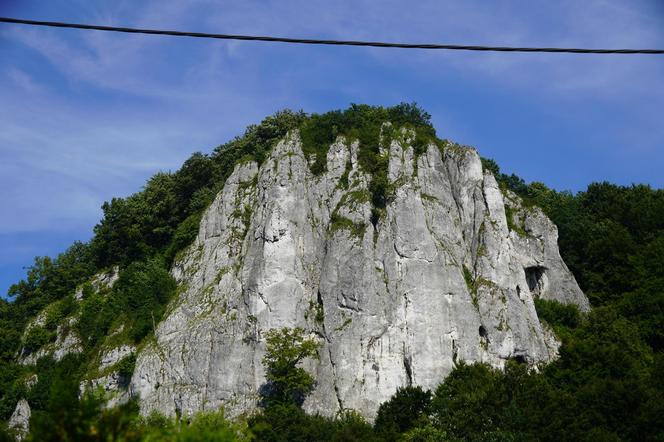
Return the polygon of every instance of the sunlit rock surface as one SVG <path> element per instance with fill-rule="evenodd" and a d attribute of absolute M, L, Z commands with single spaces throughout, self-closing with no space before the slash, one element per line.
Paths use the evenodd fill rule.
<path fill-rule="evenodd" d="M 155 410 L 172 415 L 224 407 L 233 416 L 256 407 L 257 391 L 264 382 L 264 333 L 271 328 L 302 327 L 322 342 L 319 361 L 308 361 L 306 368 L 315 375 L 318 384 L 305 403 L 306 410 L 330 415 L 350 407 L 373 419 L 379 405 L 403 385 L 435 388 L 453 368 L 455 361 L 482 361 L 501 368 L 510 357 L 532 364 L 555 358 L 558 342 L 539 322 L 533 303 L 535 297 L 577 304 L 585 311 L 590 305 L 558 253 L 556 226 L 537 208 L 524 208 L 516 195 L 502 193 L 490 172 L 484 170 L 475 150 L 451 145 L 440 147 L 432 145 L 416 159 L 407 131 L 401 137 L 390 144 L 388 177 L 392 191 L 384 215 L 372 223 L 369 178 L 357 164 L 357 144 L 349 145 L 340 138 L 327 152 L 327 172 L 317 177 L 311 173 L 296 132 L 280 142 L 261 166 L 251 162 L 238 165 L 202 219 L 197 240 L 176 262 L 172 271 L 181 288 L 156 332 L 156 339 L 139 352 L 130 392 L 140 396 L 143 413 Z"/>
<path fill-rule="evenodd" d="M 7 425 L 9 429 L 14 431 L 17 440 L 20 441 L 24 439 L 28 433 L 29 429 L 29 423 L 31 415 L 31 409 L 28 403 L 25 399 L 20 399 L 16 406 L 14 411 Z"/>

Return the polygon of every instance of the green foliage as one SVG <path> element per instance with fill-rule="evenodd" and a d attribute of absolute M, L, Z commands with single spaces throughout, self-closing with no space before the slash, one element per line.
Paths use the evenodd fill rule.
<path fill-rule="evenodd" d="M 545 321 L 552 326 L 562 326 L 570 328 L 576 328 L 581 322 L 581 314 L 577 306 L 573 304 L 563 304 L 554 300 L 546 300 L 538 298 L 534 300 L 535 305 L 538 316 L 540 319 Z"/>
<path fill-rule="evenodd" d="M 481 157 L 481 161 L 483 169 L 486 170 L 490 171 L 494 176 L 499 177 L 500 175 L 500 169 L 497 163 L 492 159 Z"/>
<path fill-rule="evenodd" d="M 126 417 L 127 413 L 123 406 L 114 413 L 121 411 L 120 426 L 110 425 L 101 409 L 103 402 L 103 397 L 98 394 L 87 393 L 79 401 L 78 394 L 78 385 L 65 377 L 57 377 L 53 381 L 46 409 L 33 411 L 30 423 L 30 433 L 27 441 L 95 441 L 106 440 L 113 434 L 127 429 Z"/>
<path fill-rule="evenodd" d="M 77 324 L 77 328 L 86 349 L 90 350 L 96 347 L 108 333 L 115 321 L 119 318 L 123 318 L 127 334 L 134 343 L 138 343 L 153 330 L 165 311 L 168 302 L 176 291 L 176 283 L 158 259 L 149 261 L 133 263 L 124 270 L 109 294 L 105 296 L 96 293 L 86 298 L 81 305 L 81 318 Z"/>
<path fill-rule="evenodd" d="M 27 278 L 11 286 L 8 292 L 10 297 L 14 297 L 19 304 L 28 303 L 34 304 L 28 312 L 33 314 L 50 302 L 60 299 L 71 293 L 80 282 L 93 274 L 94 269 L 90 263 L 90 248 L 85 244 L 76 241 L 70 248 L 55 259 L 47 257 L 37 257 L 34 264 L 28 269 Z"/>
<path fill-rule="evenodd" d="M 453 441 L 457 439 L 452 438 L 445 432 L 431 425 L 427 425 L 420 427 L 416 427 L 404 434 L 399 440 L 403 442 L 430 442 Z"/>
<path fill-rule="evenodd" d="M 313 161 L 312 172 L 319 174 L 326 170 L 326 157 L 328 148 L 340 136 L 344 136 L 348 142 L 359 140 L 360 147 L 358 158 L 360 165 L 368 171 L 375 171 L 375 165 L 371 163 L 379 154 L 381 128 L 384 123 L 388 122 L 397 128 L 405 126 L 416 128 L 433 138 L 435 133 L 430 121 L 430 115 L 414 104 L 402 103 L 392 107 L 384 107 L 352 104 L 348 109 L 328 112 L 324 114 L 313 114 L 304 120 L 300 128 L 300 133 L 303 143 L 303 150 Z"/>
<path fill-rule="evenodd" d="M 528 236 L 528 233 L 523 226 L 519 223 L 515 221 L 515 217 L 516 213 L 512 207 L 508 205 L 505 205 L 505 212 L 507 225 L 510 230 L 515 232 L 522 236 Z"/>
<path fill-rule="evenodd" d="M 134 353 L 133 353 L 123 358 L 118 362 L 116 367 L 118 375 L 125 379 L 130 379 L 133 374 L 135 367 L 136 361 L 136 357 Z"/>
<path fill-rule="evenodd" d="M 603 382 L 609 379 L 629 378 L 633 380 L 643 380 L 647 378 L 653 359 L 652 350 L 640 339 L 637 328 L 627 319 L 618 315 L 614 309 L 606 307 L 594 309 L 589 315 L 587 319 L 570 340 L 563 345 L 560 350 L 561 358 L 549 367 L 555 371 L 557 377 L 564 376 L 567 387 L 574 384 L 581 385 L 587 383 L 591 378 L 596 377 Z"/>
<path fill-rule="evenodd" d="M 478 289 L 484 280 L 476 278 L 468 268 L 464 265 L 462 269 L 463 273 L 464 280 L 471 296 L 472 302 L 475 308 L 479 310 Z"/>
<path fill-rule="evenodd" d="M 17 440 L 16 436 L 13 431 L 9 429 L 5 423 L 0 423 L 0 442 L 14 442 Z"/>
<path fill-rule="evenodd" d="M 464 265 L 463 268 L 463 274 L 464 280 L 469 291 L 472 294 L 476 293 L 477 288 L 475 279 L 470 270 Z"/>
<path fill-rule="evenodd" d="M 361 223 L 355 223 L 351 220 L 345 217 L 341 216 L 334 212 L 331 217 L 330 222 L 330 233 L 333 233 L 339 230 L 347 230 L 351 235 L 359 238 L 363 237 L 366 230 L 366 225 Z"/>
<path fill-rule="evenodd" d="M 265 161 L 272 147 L 290 131 L 298 127 L 307 117 L 303 111 L 295 112 L 288 110 L 284 110 L 266 118 L 259 125 L 250 125 L 246 130 L 244 135 L 216 148 L 213 154 L 213 160 L 222 167 L 222 180 L 225 181 L 232 171 L 238 159 L 250 158 L 261 164 Z"/>
<path fill-rule="evenodd" d="M 483 434 L 493 429 L 496 421 L 499 410 L 503 405 L 501 395 L 499 391 L 500 373 L 483 364 L 467 365 L 461 362 L 436 390 L 431 404 L 433 419 L 437 427 L 458 438 L 469 439 L 476 434 Z"/>
<path fill-rule="evenodd" d="M 157 415 L 152 415 L 148 418 L 139 418 L 138 413 L 138 404 L 134 401 L 109 409 L 103 408 L 104 400 L 101 392 L 86 393 L 79 402 L 70 386 L 59 379 L 53 386 L 52 397 L 48 413 L 37 411 L 31 421 L 31 431 L 27 441 L 80 441 L 84 442 L 121 441 L 160 441 L 189 442 L 225 442 L 250 440 L 245 427 L 230 422 L 226 419 L 222 410 L 216 412 L 200 413 L 183 422 Z"/>
<path fill-rule="evenodd" d="M 78 333 L 82 339 L 84 346 L 89 349 L 93 347 L 103 338 L 110 327 L 112 322 L 116 318 L 106 308 L 106 300 L 102 295 L 95 293 L 85 298 L 81 306 L 81 316 L 76 325 Z"/>
<path fill-rule="evenodd" d="M 340 136 L 345 137 L 347 142 L 359 141 L 358 161 L 361 168 L 372 176 L 369 186 L 372 205 L 372 222 L 375 226 L 383 214 L 390 196 L 390 190 L 387 175 L 388 157 L 380 152 L 381 146 L 387 149 L 396 128 L 407 127 L 413 129 L 416 134 L 414 145 L 416 156 L 422 153 L 428 143 L 436 140 L 435 130 L 431 124 L 430 115 L 414 104 L 402 103 L 392 107 L 371 106 L 354 104 L 344 111 L 337 110 L 323 114 L 313 114 L 303 121 L 300 127 L 300 133 L 303 144 L 303 151 L 312 163 L 311 169 L 314 174 L 321 174 L 326 170 L 327 152 L 331 144 Z M 391 128 L 383 125 L 388 122 L 392 124 Z M 381 141 L 381 131 L 384 127 L 383 139 Z M 347 186 L 347 175 L 345 181 Z"/>
<path fill-rule="evenodd" d="M 308 415 L 299 407 L 293 404 L 276 404 L 263 410 L 249 419 L 249 427 L 256 441 L 267 442 L 279 442 L 340 441 L 348 441 L 367 442 L 383 440 L 374 434 L 370 425 L 357 413 L 348 411 L 340 413 L 335 419 L 316 415 Z"/>
<path fill-rule="evenodd" d="M 387 440 L 396 440 L 400 434 L 404 433 L 412 428 L 427 425 L 431 402 L 431 392 L 425 391 L 420 387 L 407 386 L 407 387 L 398 388 L 395 394 L 386 402 L 380 405 L 374 425 L 375 432 Z"/>
<path fill-rule="evenodd" d="M 202 211 L 194 213 L 186 218 L 184 221 L 179 224 L 175 231 L 171 242 L 165 252 L 165 257 L 168 263 L 172 263 L 178 251 L 185 249 L 190 244 L 194 241 L 198 233 L 200 223 L 202 216 Z"/>
<path fill-rule="evenodd" d="M 196 413 L 193 417 L 179 421 L 154 413 L 147 418 L 139 419 L 132 429 L 141 438 L 136 440 L 155 441 L 167 440 L 177 442 L 226 442 L 251 440 L 245 426 L 233 423 L 226 419 L 223 409 L 215 412 Z"/>
<path fill-rule="evenodd" d="M 2 388 L 0 398 L 0 421 L 4 421 L 8 420 L 14 410 L 15 406 L 20 399 L 25 397 L 26 391 L 25 384 L 23 380 L 27 370 L 24 366 L 17 364 L 3 362 L 0 366 L 0 385 Z"/>
<path fill-rule="evenodd" d="M 8 292 L 9 296 L 15 299 L 10 303 L 4 300 L 0 301 L 0 325 L 5 339 L 0 338 L 0 354 L 5 362 L 11 360 L 18 350 L 22 340 L 15 338 L 22 333 L 29 319 L 35 316 L 38 312 L 51 303 L 64 298 L 72 294 L 77 285 L 93 274 L 94 268 L 90 263 L 90 251 L 87 245 L 77 242 L 55 259 L 47 257 L 36 257 L 33 266 L 29 268 L 25 279 L 11 286 Z M 58 310 L 53 311 L 47 320 L 48 330 L 54 330 L 58 316 L 71 313 L 73 307 L 71 301 L 65 300 Z M 37 331 L 43 339 L 44 333 Z"/>
<path fill-rule="evenodd" d="M 24 377 L 27 368 L 17 365 L 15 359 L 22 345 L 26 353 L 31 353 L 55 339 L 55 330 L 61 318 L 73 313 L 76 308 L 72 295 L 77 286 L 92 275 L 95 270 L 91 262 L 90 246 L 77 242 L 54 259 L 46 257 L 35 258 L 34 265 L 29 268 L 25 279 L 11 286 L 8 292 L 9 296 L 13 297 L 13 301 L 0 300 L 0 419 L 5 420 L 9 418 L 17 401 L 25 395 Z M 33 327 L 27 334 L 25 341 L 21 339 L 27 322 L 48 305 L 58 300 L 62 300 L 49 310 L 46 320 L 47 327 Z"/>
<path fill-rule="evenodd" d="M 156 323 L 160 321 L 168 302 L 176 290 L 176 282 L 160 263 L 155 261 L 132 264 L 122 274 L 113 288 L 113 296 L 109 297 L 110 302 L 116 312 L 122 312 L 128 316 L 128 322 L 131 330 L 130 335 L 133 339 L 137 343 L 154 329 Z"/>
<path fill-rule="evenodd" d="M 313 377 L 297 364 L 307 358 L 318 358 L 318 351 L 320 344 L 314 339 L 305 337 L 304 330 L 300 328 L 270 329 L 266 334 L 266 353 L 262 361 L 266 371 L 266 384 L 261 387 L 262 405 L 269 408 L 275 404 L 294 404 L 300 406 L 309 392 L 313 389 L 314 383 Z"/>
<path fill-rule="evenodd" d="M 48 421 L 58 420 L 58 413 L 64 413 L 68 410 L 60 410 L 61 406 L 70 409 L 75 408 L 78 404 L 79 382 L 82 370 L 83 356 L 71 354 L 57 362 L 50 357 L 39 358 L 34 371 L 38 374 L 38 382 L 30 388 L 25 397 L 29 403 L 35 419 L 45 421 L 44 426 L 48 427 Z"/>
<path fill-rule="evenodd" d="M 40 326 L 32 326 L 29 330 L 25 338 L 24 343 L 24 350 L 26 354 L 30 354 L 36 351 L 48 343 L 53 342 L 55 339 L 56 335 L 53 331 L 49 330 L 44 327 Z"/>

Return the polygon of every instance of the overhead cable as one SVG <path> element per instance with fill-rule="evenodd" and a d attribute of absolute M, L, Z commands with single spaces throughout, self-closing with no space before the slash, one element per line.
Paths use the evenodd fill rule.
<path fill-rule="evenodd" d="M 441 50 L 451 50 L 497 52 L 550 53 L 601 54 L 664 54 L 664 49 L 618 49 L 540 47 L 527 47 L 493 46 L 446 44 L 416 43 L 406 43 L 367 41 L 320 39 L 294 38 L 267 36 L 224 34 L 135 28 L 95 25 L 63 22 L 30 20 L 6 17 L 0 17 L 0 22 L 15 24 L 101 31 L 140 34 L 158 35 L 229 40 L 269 42 L 296 44 L 349 46 L 388 48 Z"/>

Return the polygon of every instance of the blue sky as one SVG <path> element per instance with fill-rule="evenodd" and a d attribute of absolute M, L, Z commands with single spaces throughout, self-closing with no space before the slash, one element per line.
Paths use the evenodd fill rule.
<path fill-rule="evenodd" d="M 89 240 L 104 200 L 138 191 L 148 177 L 158 171 L 175 170 L 193 151 L 206 151 L 243 132 L 244 127 L 284 107 L 318 113 L 356 103 L 388 105 L 416 101 L 430 113 L 440 137 L 475 146 L 482 155 L 496 159 L 502 169 L 559 189 L 582 190 L 589 182 L 606 180 L 620 184 L 643 183 L 664 187 L 664 57 L 443 52 L 362 48 L 289 46 L 269 43 L 227 42 L 0 25 L 0 295 L 22 276 L 35 255 L 55 255 L 75 240 Z M 241 1 L 184 0 L 180 1 L 0 0 L 0 15 L 24 18 L 226 33 L 266 34 L 297 37 L 504 45 L 664 48 L 664 2 L 631 0 L 411 1 L 321 1 L 317 0 Z"/>

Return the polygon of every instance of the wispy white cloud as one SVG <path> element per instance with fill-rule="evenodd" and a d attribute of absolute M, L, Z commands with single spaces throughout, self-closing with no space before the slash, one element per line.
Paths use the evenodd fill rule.
<path fill-rule="evenodd" d="M 25 92 L 31 94 L 39 93 L 44 90 L 44 86 L 36 82 L 30 75 L 23 71 L 19 69 L 14 67 L 10 67 L 6 73 L 7 80 L 14 86 L 18 87 Z"/>

